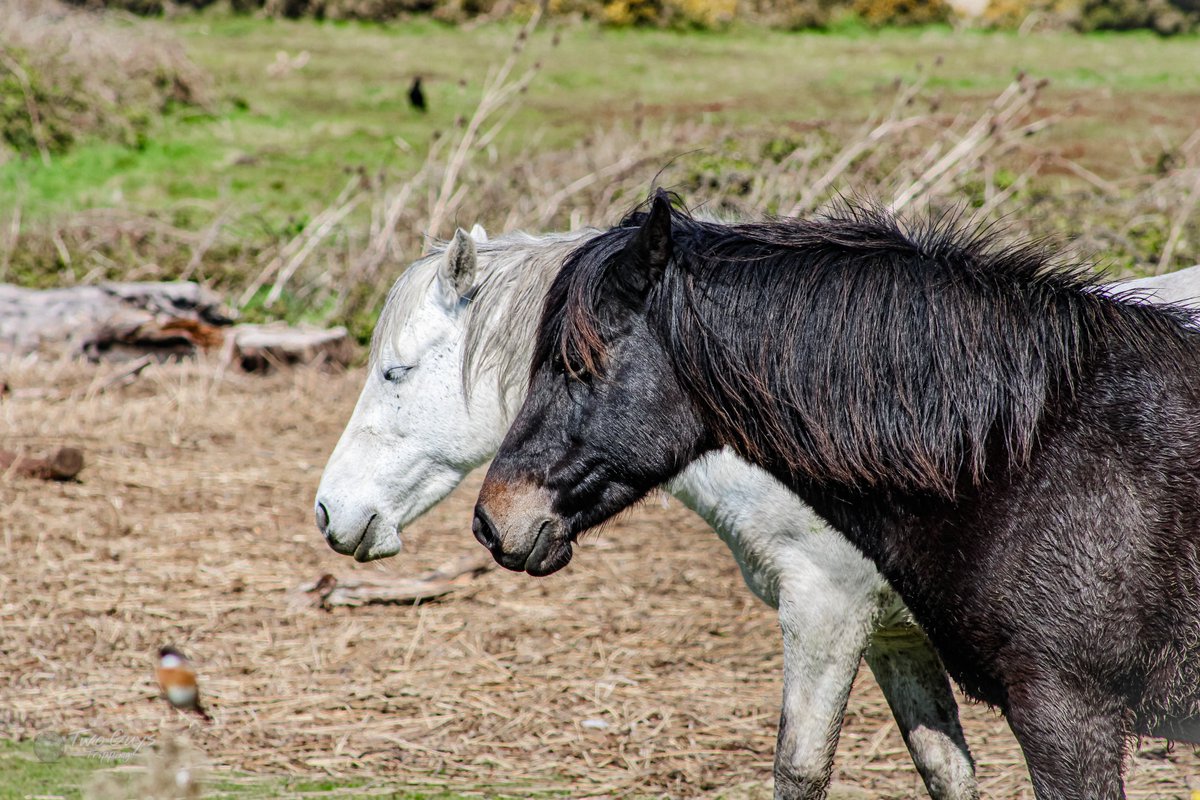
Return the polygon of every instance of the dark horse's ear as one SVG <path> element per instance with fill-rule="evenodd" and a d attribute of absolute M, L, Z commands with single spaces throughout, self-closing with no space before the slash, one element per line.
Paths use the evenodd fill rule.
<path fill-rule="evenodd" d="M 672 211 L 668 193 L 660 188 L 655 193 L 649 212 L 624 250 L 623 259 L 624 264 L 620 274 L 620 281 L 624 288 L 639 299 L 644 297 L 661 278 L 672 255 Z"/>

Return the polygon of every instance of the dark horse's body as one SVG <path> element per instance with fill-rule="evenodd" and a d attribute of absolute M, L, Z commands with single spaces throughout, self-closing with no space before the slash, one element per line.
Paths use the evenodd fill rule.
<path fill-rule="evenodd" d="M 547 297 L 529 394 L 487 476 L 476 512 L 476 534 L 507 567 L 546 575 L 568 562 L 574 537 L 618 512 L 707 450 L 725 445 L 776 475 L 863 550 L 894 584 L 965 691 L 1003 709 L 1024 750 L 1038 798 L 1121 798 L 1125 735 L 1144 731 L 1194 739 L 1200 687 L 1200 337 L 1183 312 L 1105 296 L 1077 269 L 1053 268 L 1038 250 L 1009 249 L 944 228 L 906 234 L 886 215 L 856 210 L 826 221 L 717 226 L 674 212 L 661 194 L 651 209 L 581 247 L 568 261 Z"/>

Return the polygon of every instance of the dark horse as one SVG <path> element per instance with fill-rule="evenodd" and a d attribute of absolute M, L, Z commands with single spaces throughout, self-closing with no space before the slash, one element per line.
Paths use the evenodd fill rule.
<path fill-rule="evenodd" d="M 503 566 L 543 576 L 566 565 L 576 536 L 624 509 L 709 449 L 728 447 L 777 476 L 876 563 L 926 630 L 949 670 L 968 693 L 1002 709 L 1023 749 L 1038 798 L 1101 800 L 1121 797 L 1125 737 L 1142 732 L 1195 740 L 1200 697 L 1200 339 L 1185 312 L 1104 294 L 1080 267 L 1057 266 L 1037 247 L 1004 247 L 989 233 L 966 234 L 945 223 L 908 231 L 883 212 L 847 209 L 821 221 L 786 220 L 728 226 L 692 220 L 660 193 L 649 208 L 573 252 L 547 294 L 526 401 L 489 471 L 476 511 L 475 533 Z"/>

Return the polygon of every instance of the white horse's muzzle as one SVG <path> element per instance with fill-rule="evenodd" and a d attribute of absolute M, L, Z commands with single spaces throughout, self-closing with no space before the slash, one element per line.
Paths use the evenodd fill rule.
<path fill-rule="evenodd" d="M 360 563 L 392 556 L 400 552 L 402 545 L 398 527 L 383 520 L 378 513 L 353 521 L 340 518 L 347 515 L 339 514 L 335 503 L 332 512 L 329 506 L 319 498 L 315 508 L 316 525 L 332 549 L 341 554 L 353 556 Z"/>

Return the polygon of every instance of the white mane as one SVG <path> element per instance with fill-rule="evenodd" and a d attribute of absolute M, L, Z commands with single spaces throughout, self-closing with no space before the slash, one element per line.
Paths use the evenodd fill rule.
<path fill-rule="evenodd" d="M 478 269 L 473 286 L 466 293 L 463 387 L 467 394 L 480 377 L 489 373 L 494 374 L 506 403 L 518 404 L 523 396 L 533 341 L 528 332 L 535 329 L 549 285 L 568 253 L 584 241 L 598 234 L 600 230 L 590 229 L 536 236 L 522 232 L 511 233 L 477 244 Z M 382 310 L 372 338 L 370 364 L 376 365 L 381 343 L 395 336 L 407 314 L 427 299 L 448 243 L 439 241 L 428 254 L 412 264 L 394 283 Z"/>

